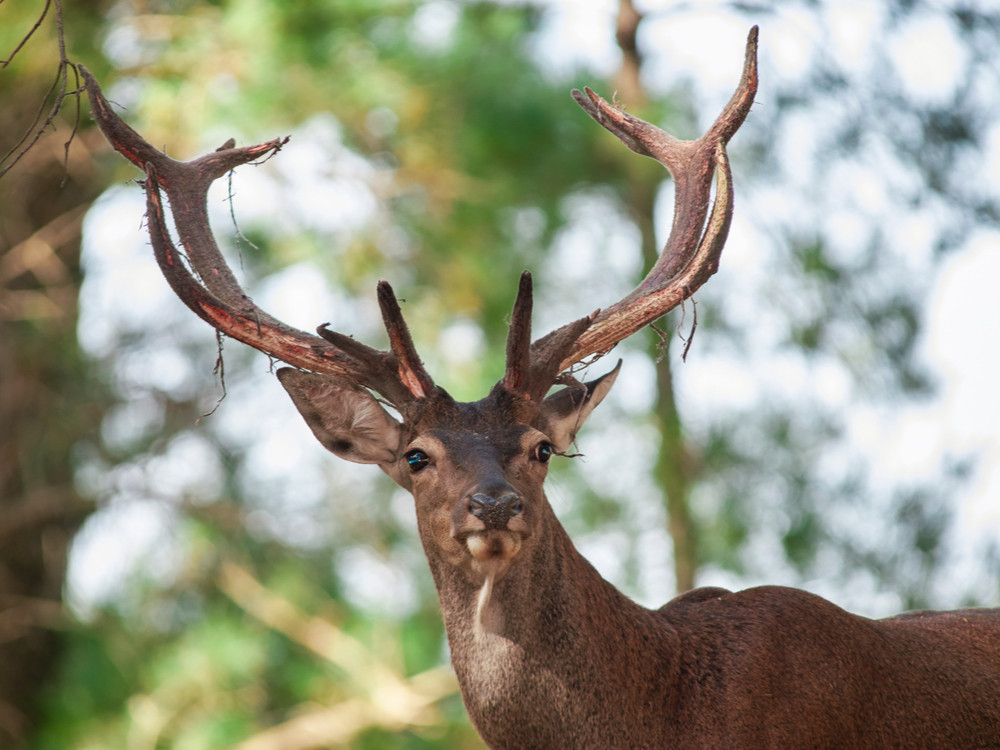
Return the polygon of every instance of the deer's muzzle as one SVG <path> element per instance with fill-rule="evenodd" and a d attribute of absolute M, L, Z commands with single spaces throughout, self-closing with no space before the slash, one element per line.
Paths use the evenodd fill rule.
<path fill-rule="evenodd" d="M 473 494 L 469 499 L 469 513 L 482 522 L 487 530 L 504 530 L 512 517 L 519 515 L 523 512 L 524 505 L 520 496 L 512 492 L 508 492 L 497 498 L 483 493 Z"/>

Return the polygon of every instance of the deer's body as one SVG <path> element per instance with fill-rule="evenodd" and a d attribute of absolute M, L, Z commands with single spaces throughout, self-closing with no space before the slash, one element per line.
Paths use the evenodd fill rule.
<path fill-rule="evenodd" d="M 481 603 L 485 582 L 466 553 L 456 565 L 453 550 L 443 548 L 433 509 L 424 506 L 423 489 L 436 503 L 441 488 L 414 486 L 421 536 L 439 596 L 454 665 L 469 714 L 482 737 L 492 748 L 942 748 L 1000 748 L 1000 610 L 914 613 L 876 621 L 851 614 L 815 595 L 785 587 L 760 587 L 736 593 L 714 588 L 690 591 L 656 610 L 645 609 L 621 594 L 579 554 L 542 494 L 519 488 L 511 470 L 520 452 L 510 416 L 494 403 L 466 405 L 466 420 L 449 420 L 435 430 L 450 456 L 462 456 L 471 484 L 454 488 L 458 496 L 468 496 L 482 477 L 504 471 L 532 510 L 530 533 L 513 560 L 492 583 L 487 602 Z M 482 444 L 471 462 L 457 445 L 473 446 Z M 452 484 L 461 470 L 450 466 L 439 470 Z M 487 410 L 492 417 L 475 415 L 477 408 Z"/>
<path fill-rule="evenodd" d="M 531 341 L 531 276 L 523 275 L 511 319 L 505 376 L 485 399 L 472 404 L 457 403 L 435 385 L 419 360 L 391 287 L 382 281 L 377 290 L 391 348 L 380 352 L 321 325 L 317 337 L 289 327 L 257 308 L 239 288 L 208 228 L 205 195 L 210 183 L 232 168 L 280 149 L 281 141 L 245 148 L 224 147 L 189 163 L 173 162 L 114 115 L 93 78 L 81 69 L 98 123 L 113 146 L 145 172 L 150 235 L 157 259 L 172 288 L 193 311 L 221 331 L 296 367 L 279 370 L 277 375 L 321 444 L 347 460 L 377 465 L 414 496 L 419 533 L 435 581 L 461 692 L 475 726 L 490 747 L 511 749 L 708 748 L 1000 748 L 1000 610 L 920 613 L 876 622 L 848 614 L 825 600 L 794 589 L 766 587 L 733 594 L 716 588 L 690 592 L 651 612 L 616 591 L 580 556 L 552 511 L 542 489 L 550 456 L 568 452 L 581 425 L 613 385 L 618 369 L 585 385 L 574 380 L 569 368 L 610 348 L 690 297 L 716 270 L 731 218 L 733 196 L 725 147 L 750 110 L 757 87 L 756 28 L 750 34 L 741 85 L 709 131 L 696 141 L 681 141 L 611 105 L 592 92 L 573 94 L 588 113 L 634 151 L 655 158 L 670 169 L 676 180 L 675 220 L 664 251 L 641 284 L 621 301 Z M 165 227 L 160 186 L 167 190 L 187 257 L 200 279 L 190 273 Z M 717 184 L 715 204 L 708 210 L 713 174 Z M 392 404 L 400 419 L 382 407 Z"/>
<path fill-rule="evenodd" d="M 765 587 L 734 593 L 718 589 L 694 590 L 656 610 L 646 610 L 623 597 L 579 557 L 563 571 L 572 583 L 543 582 L 551 587 L 546 595 L 500 583 L 494 595 L 495 607 L 518 606 L 516 618 L 497 632 L 482 632 L 443 602 L 453 660 L 473 723 L 492 748 L 854 748 L 1000 748 L 1000 615 L 995 611 L 971 610 L 952 613 L 923 613 L 876 621 L 852 615 L 821 598 L 796 589 Z"/>

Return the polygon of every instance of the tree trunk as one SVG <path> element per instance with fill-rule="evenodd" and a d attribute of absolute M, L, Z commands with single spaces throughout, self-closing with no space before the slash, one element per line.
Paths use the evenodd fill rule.
<path fill-rule="evenodd" d="M 649 355 L 658 362 L 654 413 L 658 424 L 661 441 L 654 470 L 655 481 L 662 490 L 668 518 L 668 530 L 673 542 L 676 585 L 679 593 L 693 589 L 698 558 L 695 533 L 689 507 L 691 481 L 690 466 L 674 392 L 669 348 L 674 336 L 668 334 L 650 344 Z M 645 102 L 640 76 L 642 59 L 637 46 L 637 31 L 642 19 L 630 0 L 620 0 L 617 24 L 617 42 L 623 54 L 622 65 L 615 78 L 616 89 L 622 100 L 634 109 Z M 628 208 L 640 232 L 644 272 L 654 264 L 659 253 L 654 226 L 654 205 L 662 171 L 637 170 L 629 179 Z"/>
<path fill-rule="evenodd" d="M 89 385 L 76 340 L 77 306 L 80 282 L 80 234 L 83 215 L 101 187 L 85 137 L 78 136 L 66 165 L 62 148 L 69 130 L 47 133 L 0 183 L 0 666 L 0 747 L 25 746 L 35 725 L 35 705 L 39 688 L 48 681 L 57 662 L 59 639 L 55 629 L 63 619 L 62 595 L 68 546 L 72 535 L 92 507 L 74 490 L 72 456 L 77 439 L 97 428 L 102 410 Z M 14 143 L 27 124 L 8 110 L 0 135 L 5 144 Z M 22 88 L 19 92 L 23 100 L 38 101 Z"/>
<path fill-rule="evenodd" d="M 695 532 L 689 506 L 689 499 L 692 480 L 689 457 L 674 392 L 670 353 L 670 346 L 675 337 L 669 329 L 658 339 L 651 339 L 648 349 L 649 356 L 658 361 L 656 368 L 656 390 L 654 413 L 661 439 L 654 470 L 655 479 L 662 492 L 668 518 L 668 530 L 673 543 L 676 585 L 678 593 L 693 589 L 698 560 Z M 655 237 L 653 215 L 655 196 L 660 180 L 635 180 L 628 198 L 632 216 L 640 230 L 644 267 L 649 268 L 656 260 L 659 250 Z"/>

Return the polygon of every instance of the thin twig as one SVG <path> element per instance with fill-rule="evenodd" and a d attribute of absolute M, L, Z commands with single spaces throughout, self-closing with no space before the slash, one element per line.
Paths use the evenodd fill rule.
<path fill-rule="evenodd" d="M 31 30 L 24 36 L 12 52 L 8 58 L 4 60 L 0 60 L 0 70 L 6 68 L 26 45 L 33 35 L 41 26 L 51 6 L 51 0 L 47 0 L 45 6 L 42 11 Z"/>
<path fill-rule="evenodd" d="M 649 327 L 657 334 L 659 340 L 656 346 L 657 354 L 655 362 L 656 364 L 660 364 L 669 351 L 669 345 L 670 341 L 668 333 L 654 323 L 649 323 Z"/>
<path fill-rule="evenodd" d="M 217 357 L 215 365 L 212 373 L 218 377 L 222 392 L 215 404 L 210 411 L 202 414 L 194 421 L 196 425 L 203 419 L 213 416 L 227 396 L 227 390 L 225 378 L 224 359 L 224 339 L 223 335 L 220 331 L 216 330 L 217 350 Z"/>
<path fill-rule="evenodd" d="M 226 201 L 229 205 L 230 218 L 234 227 L 237 246 L 238 247 L 244 242 L 255 250 L 260 251 L 260 247 L 248 238 L 241 229 L 237 221 L 235 214 L 233 186 L 235 169 L 229 172 L 227 178 L 227 196 Z M 239 257 L 241 270 L 246 270 L 243 266 L 243 256 L 241 250 Z M 253 163 L 256 164 L 263 163 L 263 161 Z"/>
<path fill-rule="evenodd" d="M 686 315 L 686 307 L 682 305 L 682 317 L 681 321 L 678 325 L 677 332 L 679 337 L 685 344 L 682 354 L 682 361 L 686 362 L 687 355 L 693 343 L 694 335 L 698 325 L 697 308 L 697 302 L 691 297 L 692 309 L 693 307 L 692 323 L 690 331 L 686 338 L 681 332 L 681 326 Z"/>
<path fill-rule="evenodd" d="M 44 21 L 50 8 L 54 4 L 57 42 L 59 51 L 59 61 L 54 81 L 43 98 L 38 110 L 25 133 L 0 159 L 0 178 L 16 166 L 35 145 L 60 113 L 66 97 L 71 95 L 77 98 L 75 121 L 69 137 L 64 145 L 65 156 L 64 165 L 68 168 L 69 149 L 78 131 L 81 118 L 79 75 L 76 65 L 68 58 L 65 41 L 62 6 L 61 0 L 47 0 L 46 4 L 34 25 L 21 40 L 7 59 L 0 62 L 0 70 L 6 69 L 18 53 L 22 51 Z M 71 91 L 67 91 L 70 69 L 74 72 L 76 87 Z M 46 104 L 53 95 L 54 99 L 46 114 Z"/>

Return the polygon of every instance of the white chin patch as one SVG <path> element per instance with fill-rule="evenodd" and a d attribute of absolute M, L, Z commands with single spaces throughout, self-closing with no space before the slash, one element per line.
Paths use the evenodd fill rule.
<path fill-rule="evenodd" d="M 521 545 L 521 539 L 519 535 L 506 531 L 493 531 L 489 532 L 470 535 L 466 542 L 469 552 L 476 561 L 487 566 L 507 563 L 519 552 Z"/>

